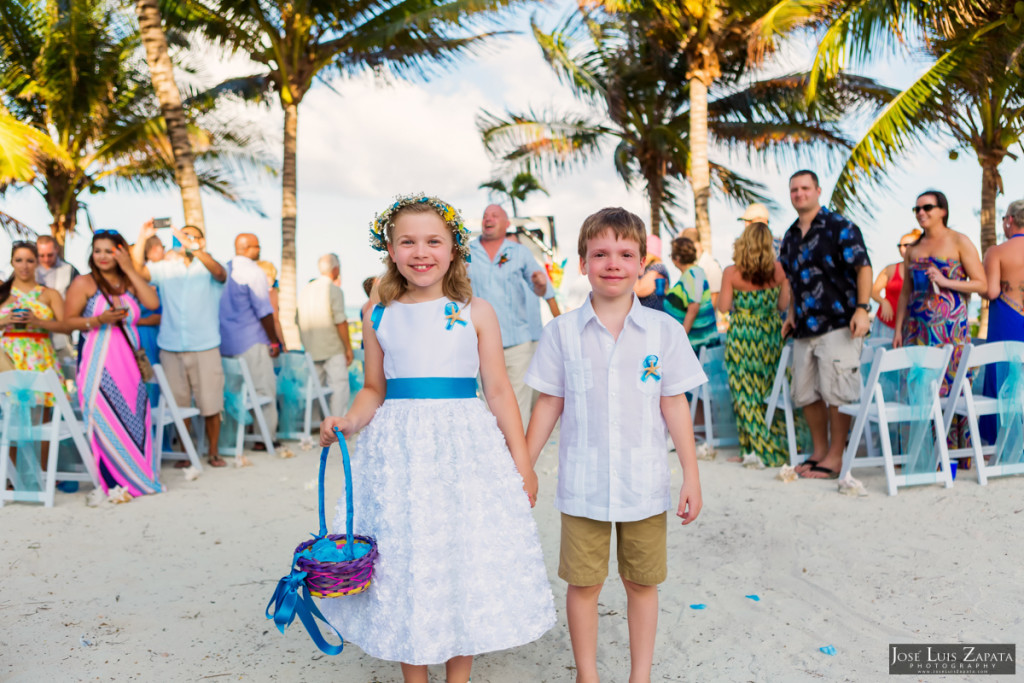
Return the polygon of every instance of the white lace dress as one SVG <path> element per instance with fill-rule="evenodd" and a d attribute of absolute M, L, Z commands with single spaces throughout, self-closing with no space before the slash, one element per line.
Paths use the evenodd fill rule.
<path fill-rule="evenodd" d="M 536 528 L 522 483 L 495 419 L 480 398 L 453 399 L 387 399 L 360 435 L 352 459 L 356 533 L 376 538 L 379 552 L 371 587 L 363 594 L 319 601 L 324 614 L 343 636 L 373 657 L 413 664 L 438 664 L 454 657 L 511 648 L 537 639 L 555 624 L 553 600 Z M 479 368 L 477 337 L 466 305 L 449 327 L 445 299 L 416 304 L 393 303 L 384 310 L 376 331 L 384 352 L 386 378 L 475 378 Z M 336 512 L 334 533 L 345 533 L 345 497 L 340 498 Z"/>

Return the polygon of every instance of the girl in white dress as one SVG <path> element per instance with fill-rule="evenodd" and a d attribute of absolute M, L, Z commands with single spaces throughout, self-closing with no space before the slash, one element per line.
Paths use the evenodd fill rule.
<path fill-rule="evenodd" d="M 398 198 L 372 225 L 371 244 L 386 253 L 387 271 L 378 285 L 380 303 L 364 318 L 365 383 L 345 417 L 330 417 L 321 425 L 321 446 L 335 442 L 334 427 L 348 435 L 361 431 L 352 461 L 357 533 L 376 538 L 379 553 L 370 589 L 357 595 L 321 601 L 321 610 L 344 637 L 374 657 L 401 662 L 406 683 L 428 681 L 427 665 L 445 662 L 448 683 L 469 681 L 473 655 L 533 642 L 555 624 L 553 601 L 531 508 L 536 499 L 538 483 L 527 450 L 515 396 L 505 370 L 499 323 L 489 303 L 473 297 L 465 266 L 469 251 L 468 236 L 458 212 L 440 199 L 419 195 Z M 340 499 L 334 528 L 345 529 L 345 498 Z M 479 371 L 487 406 L 476 397 L 476 377 Z"/>

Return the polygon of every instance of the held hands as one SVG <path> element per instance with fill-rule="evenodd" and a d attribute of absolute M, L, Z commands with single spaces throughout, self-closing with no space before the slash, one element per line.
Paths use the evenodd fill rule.
<path fill-rule="evenodd" d="M 684 482 L 681 488 L 680 492 L 678 509 L 676 515 L 682 519 L 682 525 L 686 525 L 694 521 L 699 514 L 702 508 L 702 498 L 699 483 L 691 487 Z"/>
<path fill-rule="evenodd" d="M 100 325 L 108 325 L 120 322 L 127 316 L 127 309 L 107 309 L 97 316 L 95 317 Z"/>
<path fill-rule="evenodd" d="M 320 447 L 327 447 L 337 441 L 337 437 L 334 430 L 338 428 L 344 435 L 349 436 L 355 432 L 355 423 L 346 417 L 329 417 L 321 422 L 320 431 Z"/>
<path fill-rule="evenodd" d="M 524 482 L 524 490 L 527 494 L 531 508 L 535 507 L 539 488 L 539 481 L 535 471 L 532 467 L 526 472 L 520 472 Z"/>

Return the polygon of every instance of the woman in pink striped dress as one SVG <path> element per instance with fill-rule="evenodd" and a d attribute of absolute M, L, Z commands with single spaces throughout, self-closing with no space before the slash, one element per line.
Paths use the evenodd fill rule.
<path fill-rule="evenodd" d="M 87 432 L 104 491 L 120 485 L 134 497 L 162 491 L 154 465 L 151 440 L 150 410 L 147 391 L 134 356 L 134 350 L 140 344 L 136 323 L 140 316 L 140 304 L 154 311 L 159 305 L 158 293 L 135 271 L 125 239 L 117 231 L 104 230 L 94 233 L 89 265 L 92 271 L 75 279 L 68 291 L 65 313 L 69 324 L 85 334 L 80 357 L 77 378 L 78 390 Z"/>

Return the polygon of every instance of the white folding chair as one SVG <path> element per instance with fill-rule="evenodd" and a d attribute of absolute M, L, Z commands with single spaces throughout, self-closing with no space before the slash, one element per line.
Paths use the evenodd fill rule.
<path fill-rule="evenodd" d="M 840 406 L 838 411 L 855 417 L 844 456 L 840 479 L 845 478 L 853 466 L 860 441 L 869 423 L 876 424 L 881 444 L 882 454 L 881 460 L 885 470 L 889 495 L 896 495 L 898 486 L 942 483 L 948 488 L 953 485 L 950 469 L 945 430 L 939 394 L 941 375 L 929 389 L 932 399 L 928 412 L 934 433 L 935 445 L 939 452 L 940 471 L 895 474 L 895 465 L 905 463 L 906 453 L 893 454 L 889 428 L 891 424 L 916 420 L 916 412 L 910 404 L 888 399 L 884 396 L 880 378 L 882 374 L 907 370 L 916 364 L 923 368 L 945 373 L 953 348 L 947 345 L 942 348 L 913 347 L 890 350 L 880 347 L 875 348 L 871 369 L 858 403 Z M 875 458 L 865 464 L 877 464 Z"/>
<path fill-rule="evenodd" d="M 314 404 L 318 404 L 321 412 L 321 420 L 326 416 L 330 415 L 327 398 L 333 393 L 332 389 L 321 384 L 318 371 L 312 358 L 309 353 L 303 353 L 308 377 L 305 388 L 305 407 L 302 433 L 292 432 L 283 432 L 279 430 L 278 435 L 283 438 L 299 439 L 309 437 L 313 427 L 320 424 L 313 425 L 313 412 Z"/>
<path fill-rule="evenodd" d="M 82 425 L 76 417 L 64 393 L 61 381 L 52 369 L 43 372 L 29 371 L 11 371 L 0 373 L 0 405 L 4 411 L 0 423 L 0 508 L 5 501 L 40 502 L 46 507 L 53 507 L 56 481 L 87 481 L 99 488 L 98 474 L 82 429 Z M 50 393 L 54 399 L 51 419 L 47 422 L 30 426 L 27 436 L 33 441 L 48 441 L 50 445 L 46 472 L 42 473 L 41 462 L 24 463 L 36 468 L 38 479 L 44 481 L 43 490 L 37 492 L 20 490 L 20 482 L 15 466 L 10 460 L 11 444 L 27 437 L 23 430 L 13 434 L 12 416 L 15 409 L 10 392 L 26 389 L 35 392 Z M 85 471 L 74 470 L 58 471 L 59 442 L 71 438 Z M 15 486 L 15 491 L 6 491 L 6 483 L 9 479 Z"/>
<path fill-rule="evenodd" d="M 792 364 L 792 344 L 785 344 L 782 350 L 770 393 L 765 399 L 767 406 L 765 417 L 765 425 L 771 425 L 777 409 L 781 408 L 784 414 L 790 465 L 795 466 L 807 459 L 811 454 L 799 453 L 795 427 L 794 409 L 792 404 L 790 384 L 787 373 Z"/>
<path fill-rule="evenodd" d="M 711 389 L 711 380 L 714 370 L 709 370 L 710 365 L 719 366 L 722 373 L 725 369 L 720 367 L 724 361 L 724 345 L 713 347 L 702 347 L 698 358 L 709 380 L 695 390 L 695 395 L 691 409 L 691 418 L 694 423 L 693 428 L 695 435 L 703 435 L 706 443 L 712 447 L 738 445 L 739 441 L 736 436 L 715 437 L 715 427 L 712 415 L 714 402 Z M 698 413 L 698 406 L 703 408 L 704 425 L 696 425 L 696 417 Z M 725 425 L 719 425 L 720 433 L 729 428 Z M 736 434 L 735 423 L 731 433 Z"/>
<path fill-rule="evenodd" d="M 965 448 L 951 450 L 949 454 L 951 458 L 973 457 L 979 485 L 986 485 L 989 477 L 1005 476 L 1024 473 L 1024 463 L 986 465 L 985 457 L 996 453 L 996 444 L 984 446 L 981 440 L 978 420 L 980 416 L 999 415 L 998 398 L 975 394 L 967 376 L 970 370 L 985 368 L 986 372 L 995 372 L 997 363 L 1009 363 L 1024 364 L 1024 342 L 1004 341 L 975 346 L 971 344 L 965 345 L 960 363 L 948 396 L 943 400 L 945 429 L 949 429 L 955 415 L 967 417 L 967 428 L 971 445 Z M 1004 426 L 1000 424 L 998 430 L 1003 431 Z"/>
<path fill-rule="evenodd" d="M 246 434 L 244 421 L 238 420 L 235 445 L 232 449 L 218 446 L 218 450 L 221 454 L 237 457 L 241 455 L 246 442 L 264 441 L 267 453 L 273 456 L 275 452 L 273 439 L 263 414 L 263 406 L 273 403 L 277 397 L 258 394 L 248 366 L 244 359 L 240 357 L 229 358 L 223 356 L 222 360 L 225 370 L 225 375 L 236 373 L 240 373 L 243 379 L 242 389 L 244 411 L 253 413 L 259 434 Z"/>
<path fill-rule="evenodd" d="M 160 395 L 157 407 L 153 414 L 152 422 L 154 434 L 153 444 L 156 470 L 159 471 L 162 461 L 165 457 L 169 460 L 182 460 L 187 458 L 195 468 L 202 472 L 202 466 L 195 445 L 184 420 L 199 417 L 200 413 L 198 408 L 191 406 L 177 406 L 161 364 L 154 364 L 153 368 Z M 175 426 L 184 451 L 163 451 L 164 430 L 167 426 Z M 197 427 L 202 430 L 203 424 Z"/>

